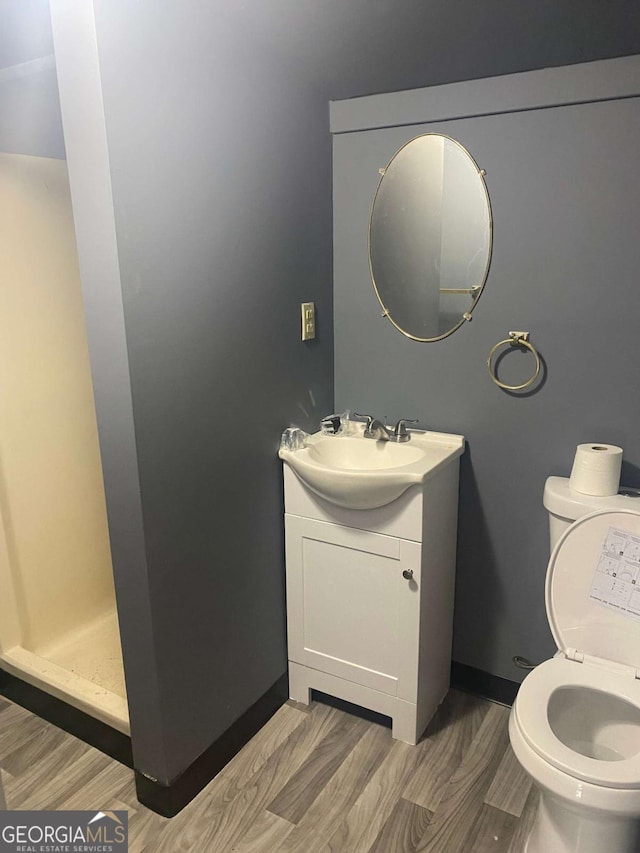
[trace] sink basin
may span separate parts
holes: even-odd
[[[335,436],[318,433],[310,436],[306,446],[299,450],[280,449],[279,455],[305,485],[320,497],[337,506],[353,509],[370,509],[386,505],[397,499],[411,486],[421,484],[464,451],[464,437],[456,435],[411,430],[409,442],[399,443],[363,438],[363,426],[352,424],[353,434]]]

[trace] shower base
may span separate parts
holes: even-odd
[[[115,608],[102,614],[91,622],[74,631],[69,632],[54,643],[41,646],[32,651],[18,645],[0,655],[0,667],[15,676],[128,735],[130,731],[122,658],[116,612]]]

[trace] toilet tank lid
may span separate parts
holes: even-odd
[[[626,510],[616,511],[605,510],[587,515],[579,519],[564,531],[552,553],[547,569],[545,595],[549,624],[558,648],[571,658],[576,650],[581,654],[640,670],[640,512]]]
[[[569,478],[554,476],[549,476],[545,483],[543,498],[544,507],[551,513],[566,519],[574,520],[584,515],[600,510],[631,510],[640,512],[640,490],[623,487],[617,495],[603,497],[583,494],[571,488]]]

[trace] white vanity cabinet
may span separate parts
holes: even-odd
[[[303,484],[288,466],[284,465],[288,648],[291,699],[308,704],[312,688],[392,717],[393,737],[415,745],[449,687],[457,519],[459,459],[455,459],[420,486],[414,486],[389,505],[369,510],[342,509],[317,496]]]

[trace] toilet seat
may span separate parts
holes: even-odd
[[[520,688],[513,706],[513,712],[520,731],[528,745],[547,762],[575,779],[610,788],[640,789],[640,752],[630,758],[617,761],[602,761],[579,754],[561,742],[552,731],[548,717],[548,705],[554,691],[560,688],[582,687],[610,694],[626,701],[636,707],[640,719],[640,682],[626,673],[608,670],[599,664],[581,663],[558,656],[536,667],[527,677]]]
[[[568,658],[580,661],[592,658],[603,664],[609,661],[613,669],[626,668],[640,673],[640,513],[629,510],[603,510],[581,517],[569,527],[559,539],[551,555],[546,574],[545,599],[548,622],[558,648]]]
[[[627,759],[608,761],[586,757],[567,746],[553,733],[548,715],[549,704],[555,691],[561,688],[581,687],[620,698],[638,709],[638,728],[640,723],[640,600],[636,601],[636,586],[640,591],[640,513],[628,510],[601,510],[579,519],[564,532],[553,551],[547,569],[545,595],[548,621],[560,654],[537,667],[527,676],[516,698],[513,708],[516,723],[529,746],[550,764],[574,778],[607,788],[640,789],[640,752]]]

